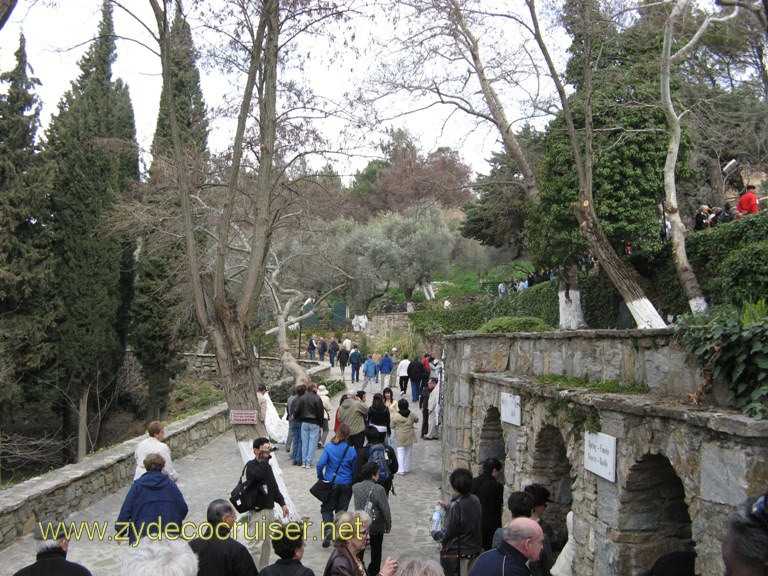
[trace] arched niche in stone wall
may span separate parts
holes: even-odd
[[[567,538],[566,519],[567,513],[571,510],[573,499],[573,490],[571,474],[572,466],[567,456],[566,446],[562,434],[558,428],[552,425],[545,425],[536,433],[531,468],[528,472],[534,483],[543,484],[550,492],[551,500],[543,517],[552,527],[558,536],[552,544],[554,552],[559,552]]]
[[[479,440],[477,446],[476,462],[479,463],[488,458],[493,457],[498,458],[503,463],[506,457],[506,452],[504,436],[501,421],[501,415],[499,409],[494,406],[490,406],[486,412],[479,433]]]
[[[691,520],[685,498],[683,483],[667,458],[661,454],[647,454],[630,466],[624,487],[620,492],[618,522],[612,538],[619,548],[619,566],[621,574],[636,574],[648,571],[659,557],[672,552],[693,550],[695,543],[692,539]]]

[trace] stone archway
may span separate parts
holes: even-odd
[[[562,434],[558,428],[552,425],[545,425],[537,432],[534,448],[534,453],[530,472],[534,482],[541,484],[550,490],[552,502],[548,505],[544,517],[550,524],[558,536],[552,544],[554,552],[559,552],[566,540],[566,515],[571,510],[573,499],[573,490],[571,474],[571,464],[567,456],[566,446]]]
[[[685,498],[685,491],[681,480],[667,458],[660,454],[646,454],[631,466],[619,502],[618,526],[613,539],[619,549],[619,574],[634,574],[647,571],[660,556],[675,551],[691,551],[695,544],[692,538],[691,520]]]
[[[503,431],[501,421],[501,415],[499,409],[494,406],[490,406],[485,415],[479,434],[479,440],[477,448],[477,461],[478,463],[490,457],[495,457],[504,462],[506,455],[506,451]]]

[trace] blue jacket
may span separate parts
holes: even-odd
[[[365,362],[363,366],[363,374],[370,377],[375,376],[377,372],[377,368],[376,363],[372,358],[368,358]]]
[[[334,481],[335,484],[351,485],[353,482],[353,474],[354,466],[357,455],[355,448],[346,442],[342,442],[338,444],[329,441],[326,445],[316,465],[317,478],[325,481],[330,482],[338,467],[338,472]]]
[[[132,543],[145,534],[149,527],[149,533],[157,533],[157,526],[148,527],[149,523],[160,523],[160,529],[165,533],[166,526],[175,522],[179,530],[188,512],[188,507],[179,489],[171,479],[160,471],[151,471],[144,474],[132,484],[120,511],[117,521],[116,529],[120,537],[127,538]]]
[[[531,572],[526,563],[528,559],[518,550],[505,541],[502,541],[496,549],[493,549],[481,554],[475,563],[469,576],[479,576],[489,574],[504,576],[531,576]]]
[[[382,374],[390,374],[393,369],[393,364],[391,358],[388,356],[384,356],[380,362],[379,369]]]

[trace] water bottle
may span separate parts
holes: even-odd
[[[442,529],[442,525],[445,512],[443,508],[438,504],[436,506],[430,522],[430,532],[433,533]]]

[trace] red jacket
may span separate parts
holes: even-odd
[[[738,202],[737,208],[740,213],[744,214],[748,214],[757,213],[759,209],[756,196],[753,190],[748,190],[741,196]]]

